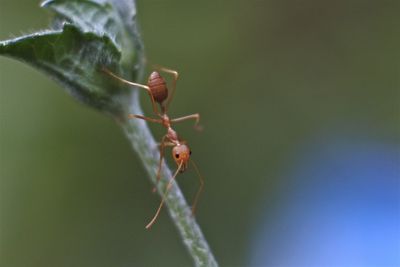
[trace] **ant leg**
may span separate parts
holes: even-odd
[[[157,123],[162,123],[162,122],[160,119],[156,119],[143,116],[134,114],[130,114],[129,113],[128,118],[132,119],[130,118],[136,118],[141,119],[143,120],[152,122]]]
[[[138,87],[146,90],[149,95],[150,98],[152,103],[152,106],[154,113],[160,116],[160,113],[159,113],[153,96],[151,92],[149,87],[146,85],[141,84],[132,82],[124,79],[118,76],[107,69],[108,68],[103,67],[102,70],[104,72],[112,77],[117,80],[125,84]]]
[[[114,78],[121,82],[129,85],[136,86],[142,88],[146,90],[149,90],[149,87],[146,85],[141,84],[132,82],[124,79],[118,76],[106,68],[104,67],[103,66],[102,71]]]
[[[191,119],[195,119],[194,129],[195,128],[197,130],[202,130],[202,126],[199,125],[200,118],[200,114],[196,113],[197,114],[194,114],[178,118],[172,119],[171,122],[172,123],[180,122]]]
[[[172,89],[170,94],[166,101],[165,108],[165,110],[167,110],[169,105],[172,100],[175,93],[176,88],[176,84],[179,77],[179,73],[177,71],[163,67],[158,65],[154,65],[154,68],[159,71],[162,71],[169,74],[173,75],[173,80]]]
[[[146,226],[145,228],[148,229],[154,224],[162,208],[168,193],[172,186],[172,185],[183,164],[183,162],[181,162],[178,167],[176,171],[173,176],[168,183],[160,204],[156,212],[156,213],[152,219]]]
[[[161,117],[161,115],[158,110],[153,96],[149,88],[147,91],[152,103],[153,112],[157,115]]]
[[[195,164],[193,160],[190,160],[195,169],[196,173],[197,173],[199,178],[200,184],[199,188],[195,196],[192,206],[192,215],[196,214],[195,213],[196,207],[200,196],[203,190],[204,184],[204,180],[199,171],[196,164]]]
[[[160,156],[158,169],[156,178],[157,178],[156,183],[157,185],[159,181],[161,177],[161,175],[162,164],[164,157],[164,150],[166,145],[169,145],[166,142],[166,136],[164,136],[161,141],[160,146]],[[156,191],[156,186],[154,186],[152,190],[153,193],[157,192]]]

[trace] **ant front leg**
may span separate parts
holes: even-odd
[[[156,179],[157,177],[156,183],[157,185],[161,178],[161,176],[162,165],[164,158],[164,154],[166,145],[167,146],[174,146],[174,144],[166,141],[167,137],[168,136],[164,136],[161,141],[160,146],[160,156],[158,169]],[[153,193],[156,192],[156,186],[154,186],[152,190]]]
[[[164,158],[164,154],[165,146],[168,145],[166,141],[167,136],[164,136],[161,141],[160,146],[160,156],[158,168],[156,178],[156,185],[153,187],[152,192],[155,193],[156,191],[156,186],[158,183],[161,177],[161,173],[162,165]]]
[[[200,114],[196,113],[197,114],[194,114],[178,118],[174,119],[171,120],[171,123],[181,122],[187,120],[194,119],[195,121],[195,123],[193,127],[197,130],[200,131],[204,128],[200,125],[199,124],[200,118]]]

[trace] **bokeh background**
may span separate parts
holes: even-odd
[[[178,69],[181,75],[170,113],[174,116],[200,112],[204,132],[195,132],[189,124],[178,125],[178,130],[191,144],[194,158],[206,180],[206,187],[198,211],[197,218],[221,266],[400,266],[400,260],[400,126],[400,1],[328,0],[283,1],[273,0],[228,1],[138,0],[139,19],[149,61]],[[159,197],[150,193],[151,185],[139,161],[122,132],[111,119],[76,102],[62,91],[58,85],[31,67],[7,58],[0,59],[0,266],[189,266],[193,264],[165,210],[152,231],[145,231],[144,226],[157,207]],[[0,40],[47,28],[49,17],[46,11],[39,8],[39,1],[0,0]],[[178,179],[189,200],[196,191],[198,182],[194,172],[189,171]],[[142,104],[148,115],[151,110],[147,98],[143,95]],[[162,129],[151,126],[155,136],[161,137]]]

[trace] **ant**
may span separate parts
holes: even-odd
[[[197,203],[204,186],[204,180],[199,171],[194,161],[190,159],[191,151],[186,141],[179,138],[177,132],[172,128],[172,124],[175,123],[193,119],[195,120],[194,128],[200,130],[199,124],[200,116],[198,113],[173,119],[170,119],[167,113],[169,105],[171,102],[176,89],[176,85],[179,75],[177,71],[162,67],[155,67],[156,70],[151,73],[148,79],[147,85],[132,82],[124,79],[118,76],[107,69],[103,67],[103,71],[120,82],[146,90],[150,97],[154,114],[159,117],[157,119],[129,113],[128,118],[135,118],[160,124],[168,131],[162,138],[159,146],[160,150],[160,156],[157,174],[157,183],[161,179],[161,173],[162,163],[164,159],[164,153],[165,147],[170,146],[172,147],[172,156],[177,166],[175,173],[169,181],[159,206],[152,220],[146,225],[146,229],[149,229],[155,222],[164,204],[167,195],[178,173],[182,173],[187,169],[189,160],[191,162],[198,175],[200,181],[200,185],[194,199],[191,211],[193,216],[194,215]],[[159,71],[160,71],[173,75],[172,91],[168,97],[168,91],[165,79],[160,75]],[[160,105],[161,112],[158,111],[156,102]],[[152,191],[156,192],[156,187],[154,187]]]

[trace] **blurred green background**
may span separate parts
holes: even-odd
[[[204,132],[194,132],[190,124],[181,124],[176,128],[192,147],[193,156],[206,180],[206,186],[198,208],[197,218],[221,266],[247,266],[250,261],[253,239],[256,235],[261,207],[266,203],[273,210],[279,209],[279,200],[290,197],[276,188],[287,182],[281,175],[291,169],[299,148],[313,139],[320,132],[343,131],[350,132],[397,146],[400,140],[399,102],[400,98],[400,36],[399,1],[283,1],[273,0],[227,1],[139,0],[137,4],[140,23],[148,60],[179,70],[181,76],[171,110],[172,117],[200,112]],[[150,192],[152,187],[139,161],[122,132],[111,119],[78,103],[64,93],[58,85],[31,67],[7,58],[0,59],[0,266],[189,266],[193,264],[165,210],[151,232],[143,228],[159,204],[159,197]],[[7,39],[46,28],[50,20],[47,12],[39,7],[39,1],[22,1],[0,0],[0,40]],[[189,200],[196,191],[199,182],[193,171],[188,171],[178,179]],[[142,95],[142,105],[148,115],[151,111],[148,98]],[[163,130],[152,125],[151,129],[158,139]]]

